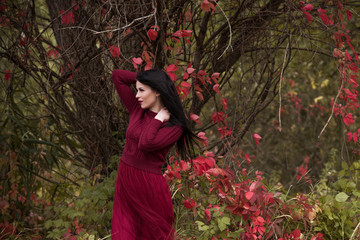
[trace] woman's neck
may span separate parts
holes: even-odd
[[[149,110],[153,112],[157,113],[163,108],[164,108],[163,104],[160,104],[160,103],[150,108]]]

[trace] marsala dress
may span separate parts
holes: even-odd
[[[128,240],[137,239],[141,240],[174,239],[174,231],[172,225],[174,221],[173,209],[169,187],[161,172],[161,168],[165,161],[165,157],[168,152],[170,147],[178,140],[182,133],[182,127],[178,126],[165,126],[166,122],[162,122],[154,118],[157,113],[147,110],[141,109],[140,105],[129,85],[136,83],[136,73],[123,70],[114,70],[112,77],[116,89],[122,101],[129,112],[129,123],[126,135],[126,144],[120,160],[116,182],[113,210],[112,223],[112,240]]]

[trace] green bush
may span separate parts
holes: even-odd
[[[357,160],[349,164],[343,161],[339,161],[338,152],[332,149],[332,160],[325,164],[320,180],[315,189],[314,196],[318,200],[321,211],[320,213],[314,222],[315,230],[324,233],[327,239],[359,239],[360,237],[359,229],[360,209],[360,187],[359,183],[360,179],[360,160]],[[336,165],[340,163],[341,167],[338,172]],[[358,227],[357,231],[354,230]]]
[[[113,200],[114,192],[115,188],[114,185],[117,172],[113,171],[109,177],[103,179],[100,183],[93,185],[86,183],[81,187],[79,196],[71,201],[49,207],[47,210],[52,217],[45,222],[44,226],[47,231],[47,238],[52,239],[59,239],[65,237],[75,237],[82,239],[95,238],[95,236],[108,236],[111,228],[111,223]],[[95,175],[94,179],[99,178],[99,175]]]

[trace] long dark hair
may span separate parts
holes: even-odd
[[[177,149],[180,154],[184,159],[194,154],[194,144],[197,142],[198,138],[191,130],[189,127],[187,118],[186,117],[179,97],[176,90],[175,86],[173,82],[166,72],[161,69],[151,69],[142,72],[137,75],[136,79],[143,84],[150,86],[154,90],[159,93],[163,104],[167,109],[170,113],[170,117],[169,121],[165,126],[179,125],[183,128],[183,132],[181,136],[176,143]]]

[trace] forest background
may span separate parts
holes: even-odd
[[[137,71],[157,67],[166,70],[176,85],[194,132],[202,139],[195,159],[181,159],[173,150],[163,171],[172,191],[176,221],[174,226],[180,239],[360,239],[360,145],[358,77],[359,22],[360,6],[358,1],[333,0],[313,1],[275,0],[183,0],[175,1],[153,0],[64,0],[60,1],[44,0],[0,0],[0,69],[1,73],[0,110],[0,149],[1,199],[0,239],[110,239],[112,201],[117,167],[124,144],[128,116],[115,91],[111,79],[113,68]]]

